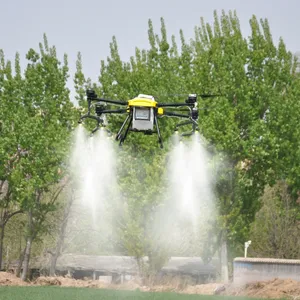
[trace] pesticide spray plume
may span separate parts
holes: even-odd
[[[98,244],[100,241],[95,240],[95,236],[101,235],[104,241],[110,239],[110,235],[112,231],[112,215],[111,204],[113,196],[117,194],[116,171],[116,154],[113,142],[104,128],[99,129],[97,132],[91,135],[81,124],[74,132],[73,147],[71,150],[71,156],[70,167],[74,185],[76,188],[77,197],[76,208],[77,212],[76,219],[76,225],[83,224],[81,230],[85,232],[87,243],[91,240]]]
[[[210,222],[215,220],[216,215],[214,193],[214,178],[211,168],[212,157],[206,149],[204,138],[197,132],[190,137],[183,138],[176,132],[171,138],[173,148],[167,155],[167,168],[158,189],[161,192],[154,195],[150,193],[150,197],[158,197],[157,201],[151,198],[148,203],[154,203],[148,219],[151,224],[147,225],[147,238],[153,249],[158,249],[167,256],[201,256],[201,249],[205,248]],[[151,180],[144,181],[144,175],[140,179],[138,174],[145,174],[144,165],[139,161],[140,157],[135,157],[124,149],[120,152],[114,147],[118,147],[103,127],[91,136],[82,125],[75,130],[71,162],[71,170],[74,178],[80,201],[81,212],[83,215],[83,208],[88,212],[86,216],[90,218],[82,223],[92,222],[92,228],[98,231],[97,238],[104,236],[103,240],[112,241],[112,231],[116,230],[115,226],[119,221],[117,214],[127,214],[131,219],[135,212],[128,212],[139,194],[144,195],[148,184]],[[123,186],[128,187],[137,193],[130,196],[120,192]],[[122,173],[120,183],[117,178],[117,167],[127,171]],[[123,166],[116,163],[125,159],[127,163]],[[163,156],[157,158],[165,161]],[[127,179],[123,176],[134,176]],[[119,202],[113,201],[114,196]],[[165,166],[164,162],[161,166]]]
[[[205,147],[205,139],[197,132],[188,139],[182,139],[179,134],[175,133],[172,137],[172,142],[174,146],[169,155],[166,177],[168,188],[164,211],[161,215],[161,219],[164,220],[168,233],[168,243],[172,243],[171,247],[178,253],[182,255],[193,252],[196,256],[200,254],[199,247],[204,247],[204,241],[207,237],[209,226],[216,216],[215,209],[215,200],[213,191],[214,187],[214,179],[210,170],[212,158]]]

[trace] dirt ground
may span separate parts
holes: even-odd
[[[245,296],[259,298],[273,298],[271,299],[280,298],[286,298],[295,300],[300,298],[300,282],[290,279],[280,279],[276,278],[276,279],[265,281],[261,281],[247,284],[243,286],[237,287],[231,285],[227,286],[226,290],[221,293],[222,295]]]
[[[232,284],[224,285],[220,283],[214,283],[183,287],[179,284],[174,284],[159,286],[160,285],[150,286],[143,286],[134,281],[116,285],[98,281],[99,280],[76,280],[71,278],[59,277],[40,277],[31,282],[23,282],[21,279],[10,273],[0,272],[0,286],[21,286],[44,285],[53,285],[65,287],[76,287],[99,288],[103,288],[123,290],[128,290],[153,291],[161,292],[164,291],[170,291],[187,294],[196,294],[211,295],[215,294],[233,296],[243,296],[259,298],[287,298],[295,300],[299,298],[300,300],[300,282],[289,279],[276,279],[268,281],[262,281],[244,285],[245,286],[235,286]]]

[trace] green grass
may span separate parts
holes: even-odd
[[[231,300],[246,299],[242,297],[226,297],[216,296],[194,295],[187,295],[172,293],[143,292],[137,291],[129,291],[111,290],[88,288],[49,287],[49,286],[42,287],[0,287],[0,300],[69,300],[67,299],[76,300],[105,300],[116,299],[133,300],[137,299],[154,300],[169,300],[173,299],[178,300]]]

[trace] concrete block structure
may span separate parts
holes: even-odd
[[[87,278],[104,282],[123,283],[139,276],[139,267],[136,258],[129,256],[106,256],[82,255],[69,253],[63,254],[58,258],[56,266],[56,274],[80,279]],[[193,284],[198,284],[215,280],[217,273],[217,262],[214,258],[210,263],[206,263],[199,257],[171,257],[157,275],[160,278],[168,277],[169,278],[183,278]],[[48,275],[50,266],[49,255],[45,257],[31,258],[30,270],[33,278],[42,275]],[[16,261],[9,264],[6,269],[13,272],[18,266],[20,262]],[[148,258],[144,257],[140,259],[146,267],[148,264]]]
[[[234,259],[233,266],[233,279],[234,283],[239,284],[243,284],[257,281],[270,280],[275,278],[286,279],[291,279],[295,280],[300,281],[300,260],[286,259],[260,258],[238,258],[240,257]]]

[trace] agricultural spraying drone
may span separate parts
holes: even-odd
[[[94,90],[86,90],[88,105],[88,111],[85,115],[81,116],[78,123],[82,123],[84,119],[93,119],[97,124],[92,133],[96,132],[101,126],[106,126],[103,117],[106,114],[126,114],[127,116],[116,136],[116,140],[123,144],[129,131],[142,132],[145,134],[150,134],[157,133],[159,145],[163,148],[163,143],[158,121],[158,119],[165,116],[183,118],[187,120],[179,122],[174,128],[176,132],[180,126],[191,125],[192,127],[191,131],[180,134],[183,136],[191,135],[198,130],[198,121],[199,113],[196,94],[190,94],[184,103],[160,103],[156,102],[153,96],[141,94],[135,98],[127,101],[114,100],[99,98]],[[186,113],[170,111],[165,110],[165,108],[180,108],[183,107],[187,107]],[[111,109],[106,109],[107,104],[124,107],[125,108]],[[219,96],[217,95],[208,95],[198,95],[203,98]],[[91,109],[94,105],[94,114],[92,114]]]

